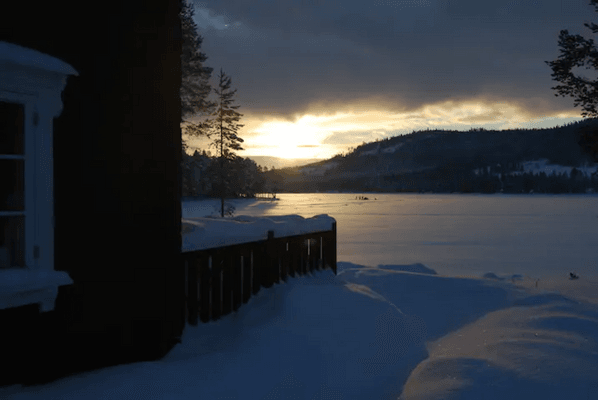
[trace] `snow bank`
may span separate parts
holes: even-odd
[[[232,218],[214,218],[210,217],[182,219],[183,252],[265,240],[269,231],[274,231],[274,237],[283,237],[323,231],[330,231],[335,220],[327,215],[323,214],[309,218],[305,218],[298,215],[272,216],[261,218],[243,215]]]
[[[339,262],[339,272],[336,277],[329,271],[317,271],[262,290],[237,311],[216,321],[185,328],[182,340],[163,360],[122,365],[64,378],[51,384],[29,387],[15,386],[0,388],[0,398],[15,400],[62,399],[242,399],[249,400],[272,399],[424,399],[464,398],[479,399],[594,399],[598,393],[598,306],[533,287],[523,291],[507,280],[454,278],[435,275],[424,264],[396,265],[389,269]],[[583,280],[569,281],[565,278],[566,285],[576,285]]]

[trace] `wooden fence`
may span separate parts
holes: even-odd
[[[251,296],[257,294],[262,287],[269,288],[275,283],[286,282],[289,276],[302,275],[315,270],[330,269],[336,274],[336,223],[334,222],[330,231],[316,232],[294,236],[275,238],[272,231],[268,231],[268,239],[254,242],[209,249],[186,252],[182,254],[184,263],[186,282],[186,319],[190,325],[197,325],[199,319],[203,322],[213,321],[236,310],[248,301]]]

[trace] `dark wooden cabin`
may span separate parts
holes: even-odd
[[[127,362],[156,359],[167,353],[180,338],[184,325],[184,275],[181,259],[181,188],[180,71],[181,37],[178,0],[121,0],[117,2],[86,2],[66,0],[59,2],[42,1],[6,2],[0,5],[0,40],[52,56],[72,66],[79,74],[70,76],[62,93],[63,111],[53,122],[53,178],[41,185],[25,187],[25,197],[44,191],[53,193],[54,249],[27,243],[35,258],[54,250],[54,270],[67,272],[75,284],[60,286],[53,311],[40,312],[38,305],[0,310],[3,362],[2,384],[13,382],[33,383],[80,371]]]

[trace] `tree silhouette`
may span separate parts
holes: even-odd
[[[593,69],[598,70],[598,51],[592,39],[586,39],[579,35],[570,35],[567,30],[561,30],[559,37],[560,56],[554,61],[544,61],[551,67],[553,80],[562,83],[552,88],[558,92],[554,95],[564,97],[569,96],[574,98],[574,106],[582,105],[582,116],[587,117],[598,117],[598,112],[596,108],[598,104],[598,80],[594,80],[573,74],[572,68],[577,67],[581,67],[586,66],[586,69]],[[584,25],[594,33],[598,33],[598,25],[594,23],[584,23]],[[590,5],[594,5],[598,13],[598,0],[590,0]]]
[[[203,39],[197,32],[197,26],[193,19],[194,12],[193,5],[188,3],[187,0],[183,0],[180,13],[182,34],[183,43],[182,43],[181,66],[182,79],[180,92],[181,98],[181,118],[183,121],[189,117],[199,114],[209,114],[214,106],[214,103],[207,100],[212,89],[209,81],[213,68],[203,66],[208,57],[201,50]]]
[[[217,93],[216,110],[210,115],[215,118],[208,122],[209,128],[207,136],[214,139],[210,146],[216,149],[218,153],[219,163],[219,190],[221,201],[221,216],[224,217],[224,198],[231,189],[227,186],[231,183],[230,176],[230,168],[224,168],[239,157],[234,152],[242,149],[241,144],[244,140],[237,135],[238,129],[245,126],[237,123],[242,115],[235,110],[239,108],[238,104],[233,106],[236,90],[230,90],[231,82],[231,78],[226,75],[221,69],[218,77],[219,81],[217,87],[213,89]]]

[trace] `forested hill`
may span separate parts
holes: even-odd
[[[593,187],[590,174],[593,160],[579,145],[581,128],[587,127],[598,128],[598,119],[587,119],[582,121],[550,129],[526,129],[495,131],[473,129],[467,132],[430,130],[421,131],[361,145],[348,154],[337,156],[331,159],[299,167],[281,169],[267,172],[267,185],[276,191],[301,192],[324,191],[373,191],[494,192],[499,191],[528,192],[532,190],[547,192],[585,191]],[[549,170],[532,172],[523,170],[526,162],[539,161],[548,164],[576,167],[571,178],[571,172],[550,174]],[[533,181],[523,184],[524,178]]]

